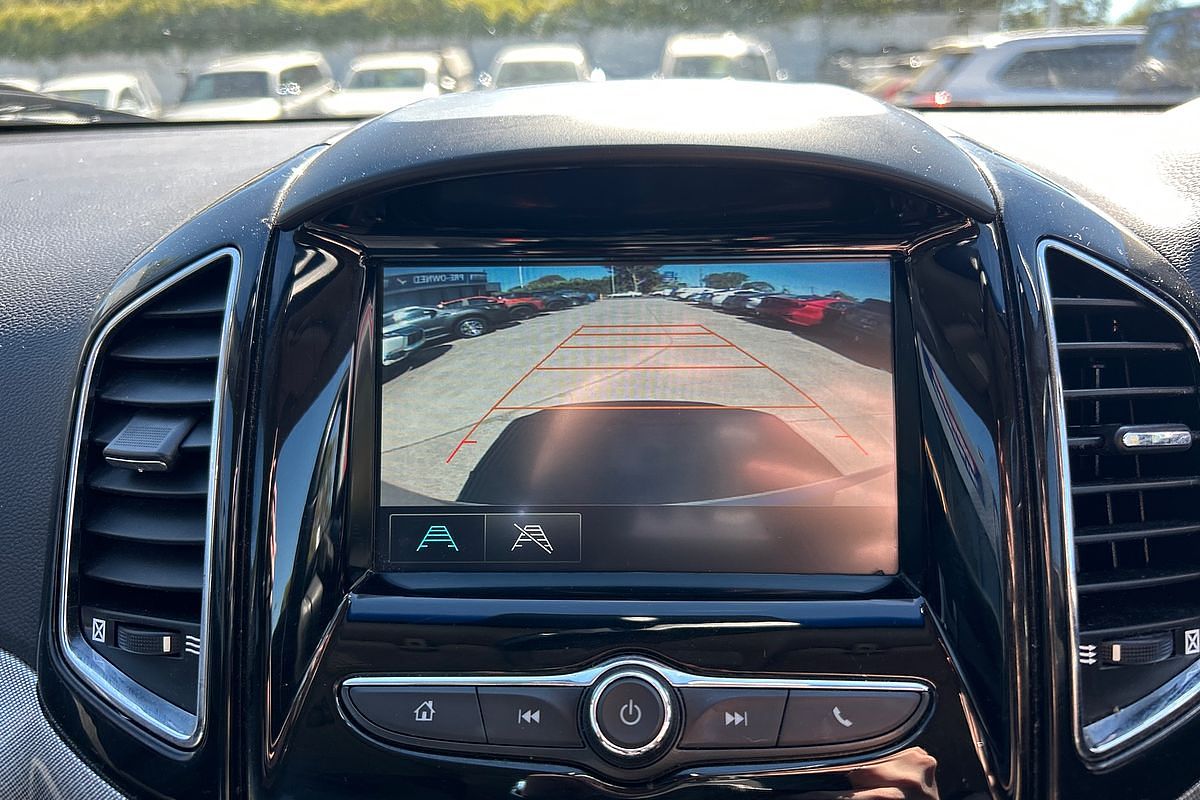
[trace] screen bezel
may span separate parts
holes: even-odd
[[[371,567],[386,575],[390,583],[418,592],[464,589],[505,592],[516,586],[552,594],[557,590],[572,591],[584,583],[594,591],[677,587],[702,593],[719,585],[723,593],[734,586],[755,593],[787,593],[820,585],[826,593],[836,587],[851,594],[879,592],[881,585],[919,571],[921,486],[919,424],[899,425],[899,420],[920,420],[915,378],[916,363],[906,247],[877,247],[815,249],[767,255],[745,251],[689,257],[678,252],[664,253],[654,261],[664,264],[706,264],[830,262],[883,262],[890,267],[892,298],[893,407],[896,440],[897,542],[897,573],[887,574],[704,572],[600,572],[577,570],[408,570],[386,562],[387,533],[380,524],[380,451],[382,439],[382,392],[384,367],[374,353],[381,328],[385,267],[448,269],[466,264],[483,264],[495,268],[567,266],[580,263],[645,264],[645,253],[633,258],[587,250],[541,254],[535,258],[490,253],[485,246],[470,255],[431,257],[411,253],[372,253],[365,259],[373,300],[373,366],[371,407],[373,414],[371,493],[373,498]]]

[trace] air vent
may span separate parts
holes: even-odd
[[[152,730],[181,745],[193,745],[201,734],[217,438],[229,313],[229,297],[238,266],[237,253],[226,249],[185,269],[132,302],[101,331],[88,358],[75,434],[60,612],[61,639],[69,660],[101,695]]]
[[[1200,441],[1200,365],[1194,332],[1175,309],[1116,271],[1066,245],[1045,242],[1040,252],[1051,298],[1061,394],[1072,555],[1078,710],[1085,744],[1092,753],[1103,753],[1165,724],[1196,692],[1195,670],[1200,648]]]

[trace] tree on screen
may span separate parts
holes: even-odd
[[[542,276],[530,281],[526,284],[525,288],[532,290],[543,289],[553,287],[557,287],[567,282],[566,278],[557,274]]]
[[[749,276],[745,273],[736,271],[729,271],[727,272],[718,272],[707,275],[704,279],[704,284],[708,287],[716,289],[731,289],[738,288],[747,281]]]
[[[652,290],[662,284],[662,277],[660,273],[661,265],[622,265],[608,267],[612,275],[610,291],[625,291],[644,292]]]

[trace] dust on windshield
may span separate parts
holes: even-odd
[[[1162,0],[869,0],[835,4],[822,0],[402,0],[197,0],[187,3],[160,0],[0,0],[0,90],[6,92],[0,122],[22,123],[21,97],[75,101],[63,109],[86,117],[90,105],[108,121],[122,115],[171,121],[207,120],[246,121],[371,117],[437,94],[484,91],[543,83],[612,80],[742,80],[839,84],[899,105],[922,109],[1171,106],[1200,95],[1200,4]]]

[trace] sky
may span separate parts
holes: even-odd
[[[1118,21],[1136,5],[1137,0],[1111,0],[1108,19],[1112,22]]]
[[[676,272],[678,280],[692,286],[702,286],[702,276],[716,272],[736,271],[747,274],[750,281],[766,281],[780,291],[787,290],[797,294],[826,294],[834,290],[839,290],[860,300],[868,298],[890,299],[890,264],[881,261],[863,262],[836,261],[832,262],[773,263],[675,264],[664,266],[662,272]],[[503,291],[543,276],[554,274],[566,278],[603,279],[610,275],[604,266],[540,266],[536,267],[471,268],[487,271],[490,280],[499,282]]]

